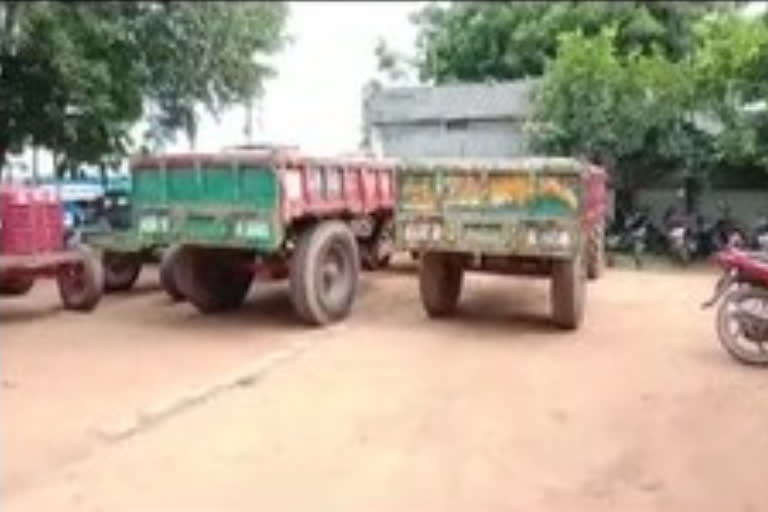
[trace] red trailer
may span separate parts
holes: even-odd
[[[99,303],[103,288],[103,272],[100,261],[91,254],[89,250],[81,246],[67,247],[64,241],[63,217],[61,203],[55,192],[45,188],[4,184],[0,186],[0,295],[24,295],[31,289],[36,279],[44,277],[51,277],[56,279],[63,304],[69,310],[90,311]]]

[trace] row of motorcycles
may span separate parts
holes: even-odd
[[[719,342],[728,354],[740,363],[751,365],[768,366],[768,215],[761,215],[749,230],[732,220],[727,208],[721,208],[722,213],[716,221],[709,223],[701,216],[694,217],[692,222],[670,208],[664,215],[661,230],[651,223],[647,208],[621,217],[608,232],[606,240],[609,251],[626,251],[632,254],[636,266],[642,266],[642,256],[648,250],[665,251],[682,264],[714,254],[714,259],[722,270],[711,298],[702,304],[703,310],[717,306],[715,325]]]
[[[704,259],[728,247],[768,251],[768,215],[761,214],[750,227],[743,226],[733,219],[727,206],[723,206],[717,219],[711,221],[700,214],[684,215],[672,206],[664,213],[660,227],[652,222],[649,207],[644,207],[626,212],[619,211],[606,233],[606,247],[608,251],[608,263],[612,264],[614,253],[630,253],[636,267],[642,267],[647,253],[666,254],[677,262],[684,265],[698,259]]]

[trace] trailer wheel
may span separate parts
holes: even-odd
[[[93,310],[100,300],[104,289],[104,271],[101,260],[89,249],[81,245],[74,247],[81,254],[81,261],[60,266],[57,275],[57,283],[60,296],[65,308],[70,310],[86,312]]]
[[[11,296],[18,296],[28,293],[34,284],[35,280],[33,276],[16,275],[0,276],[0,295]]]
[[[553,263],[551,282],[551,300],[553,321],[560,328],[571,330],[577,329],[582,324],[584,313],[584,305],[586,297],[586,266],[581,251],[575,257],[569,260],[558,260]]]
[[[159,272],[159,278],[161,286],[168,296],[175,302],[183,301],[185,297],[179,288],[177,283],[176,268],[176,264],[181,247],[177,244],[166,249],[163,253],[160,261]]]
[[[136,282],[141,271],[143,262],[140,254],[136,253],[125,253],[110,251],[105,251],[102,258],[102,262],[104,270],[104,288],[106,292],[125,291],[130,290]]]
[[[420,294],[423,306],[428,316],[434,318],[450,316],[455,313],[462,287],[464,270],[462,263],[456,256],[450,254],[434,252],[425,252],[420,255],[421,261],[419,275]]]
[[[389,265],[393,251],[394,243],[394,225],[391,219],[387,219],[381,223],[375,234],[367,241],[360,246],[360,251],[362,267],[366,270],[372,271],[381,268],[385,268]]]
[[[340,221],[326,221],[315,225],[300,234],[290,264],[290,287],[291,299],[298,316],[304,321],[312,325],[323,325],[343,319],[349,314],[356,294],[360,271],[360,259],[358,247],[355,237],[347,225]]]
[[[604,229],[602,224],[598,224],[591,229],[589,240],[589,249],[587,267],[587,278],[594,280],[598,279],[602,276],[606,263],[605,247],[604,238]]]
[[[222,312],[236,309],[243,303],[252,282],[252,272],[245,267],[253,255],[247,251],[227,250],[187,247],[182,247],[175,256],[172,266],[178,290],[186,297],[199,312],[206,314]]]

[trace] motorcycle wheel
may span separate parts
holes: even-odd
[[[753,314],[764,316],[768,313],[768,290],[745,285],[728,293],[722,300],[718,309],[716,320],[716,326],[719,342],[732,358],[742,363],[750,365],[768,365],[768,336],[764,336],[768,331],[764,326],[749,326],[735,317],[734,313],[740,310],[744,303],[754,302],[759,307],[758,312],[751,310]],[[768,323],[768,316],[764,322]]]

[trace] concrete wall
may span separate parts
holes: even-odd
[[[768,211],[768,190],[714,190],[704,191],[699,199],[700,211],[709,218],[716,218],[718,214],[717,205],[717,200],[724,200],[728,202],[734,217],[750,226],[762,210]],[[674,204],[681,205],[681,201],[676,198],[676,189],[643,189],[637,192],[638,204],[648,204],[652,211],[653,221],[659,221],[665,210],[669,205]]]
[[[475,120],[462,125],[460,122],[446,124],[437,122],[428,122],[416,124],[394,124],[374,125],[372,131],[372,148],[377,155],[403,158],[416,157],[510,157],[524,154],[526,146],[522,123],[512,120],[489,120],[485,121]]]

